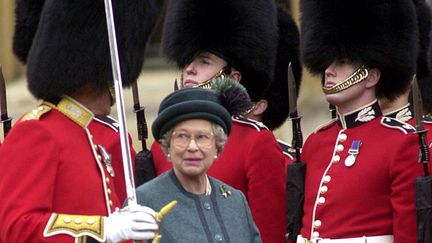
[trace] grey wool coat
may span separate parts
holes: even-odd
[[[252,218],[250,210],[245,197],[242,192],[231,187],[216,179],[209,177],[212,190],[211,195],[196,195],[188,192],[183,188],[172,170],[170,170],[137,188],[137,200],[139,204],[150,207],[157,211],[173,200],[177,200],[177,206],[160,222],[160,228],[162,236],[161,243],[171,243],[212,242],[217,243],[221,242],[238,243],[260,243],[261,241],[259,232]]]

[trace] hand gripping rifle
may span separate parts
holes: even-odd
[[[132,86],[133,97],[134,103],[134,111],[136,115],[137,123],[138,140],[140,140],[142,147],[142,151],[138,152],[135,159],[135,171],[134,169],[136,186],[137,187],[156,177],[156,173],[153,162],[151,151],[147,147],[146,140],[148,137],[148,130],[145,115],[145,107],[140,105],[139,94],[137,83],[135,82]]]
[[[134,182],[132,163],[131,161],[130,146],[128,140],[128,136],[124,105],[124,101],[122,89],[122,83],[119,58],[117,46],[116,33],[115,29],[112,2],[111,0],[104,0],[108,34],[109,43],[112,69],[113,73],[115,93],[117,99],[116,106],[118,115],[120,138],[121,147],[126,189],[127,205],[132,206],[137,206],[137,201]],[[135,243],[139,243],[141,241],[134,241]]]
[[[417,226],[417,243],[428,243],[432,242],[432,176],[429,175],[428,166],[430,158],[428,143],[426,138],[426,134],[428,130],[424,128],[423,115],[423,107],[421,95],[416,78],[414,78],[412,89],[413,104],[416,127],[416,133],[418,134],[420,147],[419,151],[418,162],[423,164],[424,176],[417,177],[415,183],[415,198],[416,204]]]
[[[2,72],[2,68],[0,64],[0,123],[3,123],[3,137],[5,138],[9,130],[10,132],[12,119],[8,117],[7,106],[6,91],[5,80]]]
[[[302,133],[300,123],[301,116],[298,115],[297,106],[297,94],[295,81],[291,65],[291,62],[288,67],[288,82],[289,104],[289,116],[292,122],[292,130],[293,136],[292,145],[295,150],[296,157],[293,163],[288,164],[287,168],[286,183],[286,203],[287,213],[288,233],[287,238],[295,243],[297,239],[297,235],[300,234],[303,212],[304,191],[305,171],[305,163],[301,161],[301,150],[303,142]]]

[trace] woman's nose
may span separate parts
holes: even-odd
[[[188,150],[195,151],[199,149],[197,148],[199,148],[197,143],[196,143],[195,139],[191,139],[188,145]]]

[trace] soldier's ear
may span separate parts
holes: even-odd
[[[231,75],[230,73],[230,78],[234,80],[239,81],[241,80],[241,74],[240,72],[236,70],[232,70]]]
[[[366,87],[368,88],[375,87],[379,81],[380,80],[381,72],[379,69],[375,68],[371,68],[369,71],[369,74],[366,80]]]
[[[268,102],[266,100],[262,99],[256,102],[252,111],[252,114],[255,116],[262,116],[265,111],[266,110],[268,106]]]

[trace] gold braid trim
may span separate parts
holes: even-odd
[[[209,79],[203,82],[193,86],[193,88],[198,88],[211,89],[214,80],[219,78],[223,79],[227,78],[225,72],[224,74],[224,70],[222,68],[216,75]],[[184,88],[183,83],[182,81],[180,84],[180,87],[181,89]],[[176,79],[174,87],[175,85],[175,87],[178,86],[177,84],[177,80]],[[175,88],[176,91],[179,88],[177,87],[177,89]]]
[[[338,93],[364,80],[368,75],[368,69],[363,65],[359,68],[351,75],[343,81],[341,83],[337,84],[330,88],[324,87],[322,87],[323,92],[326,94],[333,94]]]
[[[26,113],[20,120],[21,121],[35,120],[39,120],[45,113],[49,112],[52,108],[53,107],[45,103],[43,103],[34,109],[30,112]]]
[[[103,216],[72,215],[66,214],[61,214],[53,213],[50,218],[47,224],[43,233],[44,237],[48,237],[61,234],[66,234],[71,236],[77,238],[84,236],[88,236],[100,242],[106,241],[105,240],[104,221]]]
[[[64,96],[57,105],[57,110],[69,118],[82,127],[87,127],[89,123],[90,123],[94,116],[92,112],[77,101],[68,96]]]
[[[178,201],[174,200],[172,201],[163,207],[162,207],[160,211],[156,213],[155,218],[158,223],[160,223],[165,216],[170,213],[177,204],[177,202]],[[160,233],[159,229],[158,231],[155,232],[155,236],[152,241],[152,243],[160,243],[162,236]]]

